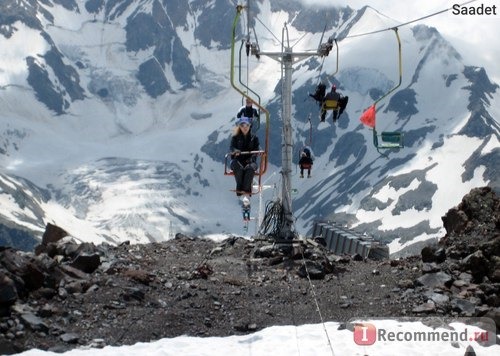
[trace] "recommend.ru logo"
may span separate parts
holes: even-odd
[[[373,345],[378,342],[386,343],[391,342],[423,343],[458,342],[467,344],[474,342],[481,346],[489,346],[495,344],[496,334],[496,326],[492,319],[486,318],[461,318],[428,317],[424,318],[405,318],[400,321],[394,320],[376,319],[364,321],[356,320],[349,321],[353,327],[353,339],[356,344],[362,346],[368,346]]]

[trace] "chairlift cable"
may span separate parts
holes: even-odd
[[[288,270],[285,270],[285,281],[286,279],[289,294],[289,298],[290,302],[288,303],[290,306],[290,313],[292,320],[292,325],[294,326],[295,332],[295,337],[297,352],[299,356],[300,354],[300,347],[299,338],[296,319],[295,317],[294,300],[291,285],[292,287],[292,282],[289,275]]]
[[[410,21],[391,27],[383,29],[359,34],[351,35],[344,37],[343,39],[359,37],[363,36],[370,35],[386,31],[405,26],[434,16],[444,13],[453,9],[453,7],[450,7],[430,14]],[[474,2],[478,0],[470,0],[468,1],[458,5],[461,7]]]
[[[323,65],[324,64],[325,56],[322,56],[322,60],[320,66],[319,65],[318,78],[317,85],[319,84],[321,80],[321,76]],[[319,45],[320,47],[323,40],[324,36],[324,35],[326,31],[327,25],[327,23],[326,22],[320,39],[320,43]]]
[[[270,33],[271,33],[271,34],[278,42],[279,43],[282,45],[283,45],[282,41],[280,41],[268,27],[258,18],[260,17],[255,17],[256,20]]]
[[[311,114],[310,112],[308,117],[309,125],[309,141],[308,145],[311,146],[312,146],[312,127]]]
[[[254,94],[257,99],[257,102],[259,110],[259,116],[260,114],[260,109],[261,99],[259,95],[253,90],[248,86],[249,80],[249,59],[247,55],[247,68],[246,73],[247,77],[246,79],[246,83],[242,82],[241,71],[242,66],[241,59],[242,55],[241,54],[243,50],[243,46],[245,43],[243,40],[241,43],[239,55],[239,83],[246,89],[246,93],[248,94],[250,93]],[[259,125],[260,127],[260,123],[259,121]]]
[[[308,33],[306,32],[290,47],[292,48],[298,44]]]
[[[320,84],[321,80],[321,77],[324,63],[325,59],[324,55],[321,61],[321,65],[320,63],[317,79],[317,85]]]
[[[303,249],[301,249],[302,260],[304,265],[304,267],[309,284],[310,284],[312,297],[314,302],[316,306],[317,311],[325,333],[332,356],[336,356],[335,355],[331,341],[327,330],[326,327],[324,319],[322,315],[315,290],[315,286],[312,282],[307,265]]]

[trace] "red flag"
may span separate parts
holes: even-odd
[[[375,104],[374,104],[366,110],[365,111],[360,118],[360,120],[363,124],[372,128],[375,128],[375,112],[376,114],[375,108]]]

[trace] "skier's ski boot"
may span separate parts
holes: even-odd
[[[245,221],[249,221],[250,219],[250,208],[251,210],[250,203],[250,199],[246,196],[245,195],[242,199],[242,208],[243,220]]]

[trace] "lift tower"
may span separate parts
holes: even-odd
[[[333,47],[333,41],[330,37],[326,43],[321,43],[316,51],[312,51],[294,52],[292,45],[290,47],[288,29],[285,22],[282,32],[282,43],[280,52],[261,51],[256,43],[251,44],[252,54],[258,57],[262,55],[267,56],[277,61],[281,64],[282,76],[282,119],[283,123],[282,134],[282,186],[281,199],[284,221],[279,233],[279,238],[285,240],[293,240],[296,236],[294,229],[294,221],[292,207],[292,200],[291,196],[292,186],[291,181],[293,145],[292,140],[291,110],[292,102],[292,82],[293,64],[313,56],[327,56]]]

